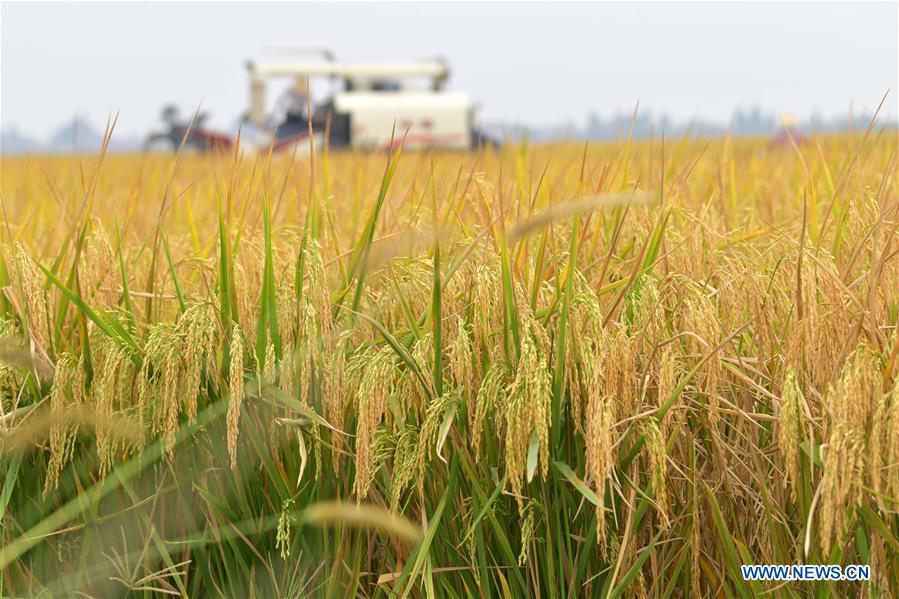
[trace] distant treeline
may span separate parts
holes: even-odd
[[[678,137],[689,132],[695,135],[714,137],[729,133],[736,136],[763,136],[775,134],[783,127],[783,120],[775,114],[763,112],[759,107],[737,111],[730,123],[721,123],[698,118],[687,121],[676,121],[666,114],[656,115],[649,111],[626,112],[606,119],[595,112],[588,115],[584,123],[573,122],[541,127],[530,127],[524,124],[494,123],[485,124],[485,129],[491,134],[510,141],[529,139],[535,141],[568,140],[613,140],[627,138],[632,127],[635,140],[661,136]],[[869,113],[836,118],[813,117],[804,121],[795,122],[791,126],[804,132],[830,133],[863,129],[868,126],[873,115]],[[879,119],[881,125],[895,126],[895,121],[886,121]]]

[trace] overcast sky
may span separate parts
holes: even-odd
[[[727,122],[736,108],[757,105],[772,112],[831,117],[873,109],[886,89],[892,89],[888,112],[895,119],[897,91],[897,3],[701,3],[505,4],[131,3],[3,3],[0,7],[2,58],[0,117],[3,127],[16,126],[25,133],[44,137],[77,113],[100,127],[109,113],[120,111],[119,132],[140,135],[156,125],[163,104],[174,101],[189,111],[202,101],[216,127],[230,129],[247,104],[246,61],[279,44],[327,45],[344,60],[402,60],[443,55],[452,66],[451,86],[480,102],[482,120],[521,121],[531,125],[583,120],[591,110],[605,116],[631,110],[636,100],[655,113],[666,112],[679,121],[696,117]]]

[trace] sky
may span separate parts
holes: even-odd
[[[246,59],[271,56],[271,48],[281,45],[328,46],[341,60],[400,61],[441,55],[452,65],[450,88],[466,93],[480,105],[479,118],[485,122],[518,122],[533,126],[583,121],[591,111],[606,117],[633,110],[634,104],[682,121],[698,118],[726,123],[737,109],[755,105],[773,113],[832,118],[873,109],[888,88],[887,117],[897,118],[897,2],[853,2],[739,3],[735,2],[531,3],[101,3],[3,3],[0,11],[0,126],[44,138],[76,114],[101,128],[110,114],[119,113],[118,133],[138,136],[159,125],[160,107],[173,101],[189,113],[201,103],[214,127],[229,131],[247,107]]]

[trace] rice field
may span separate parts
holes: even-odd
[[[866,130],[813,138],[800,145],[772,145],[768,140],[679,138],[602,144],[517,145],[471,153],[432,152],[196,155],[112,155],[2,158],[0,250],[0,435],[2,439],[0,595],[19,597],[754,597],[899,596],[899,178],[896,131],[873,125]],[[871,564],[870,582],[744,582],[740,564]]]

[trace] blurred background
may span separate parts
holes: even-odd
[[[676,135],[689,127],[699,135],[768,135],[777,131],[785,114],[798,129],[840,130],[868,119],[889,89],[882,121],[895,122],[897,77],[897,2],[801,2],[477,3],[35,3],[3,2],[0,8],[2,27],[2,76],[0,80],[0,149],[3,153],[92,151],[99,146],[108,117],[119,114],[112,150],[138,150],[150,132],[161,127],[160,111],[169,104],[189,116],[200,106],[209,115],[205,127],[232,137],[249,107],[246,61],[283,56],[297,46],[327,47],[342,61],[407,61],[440,56],[450,68],[447,90],[464,93],[476,104],[478,125],[498,138],[519,138],[527,132],[531,139],[612,139],[626,134],[638,101],[635,136]],[[292,83],[288,80],[273,83],[269,93],[274,98]]]

